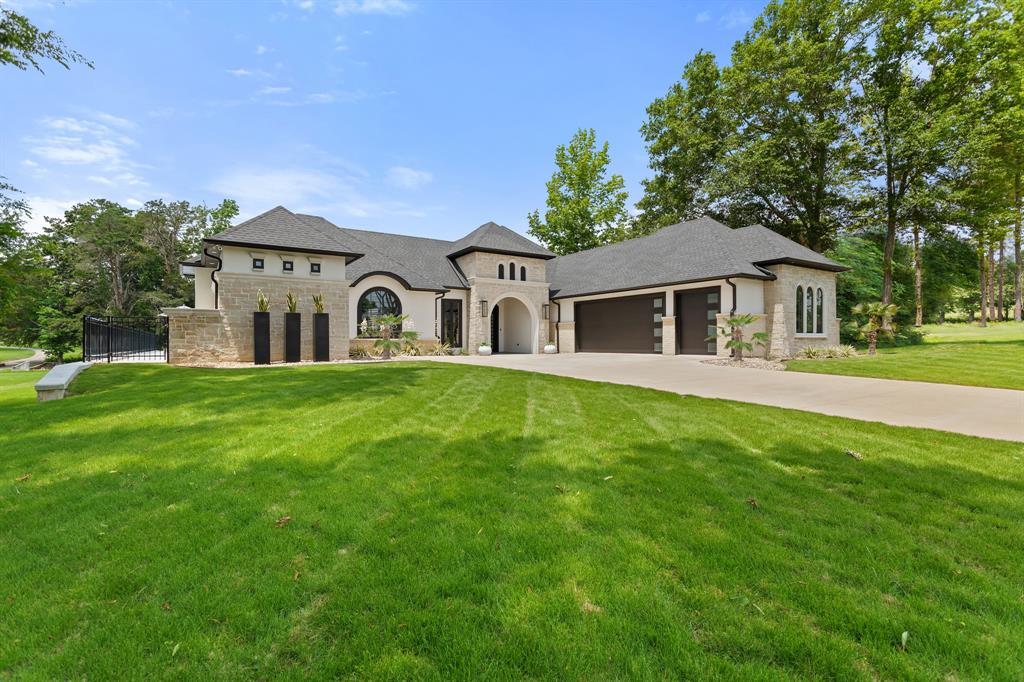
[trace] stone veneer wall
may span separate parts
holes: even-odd
[[[810,346],[823,347],[839,344],[839,327],[840,321],[836,316],[836,273],[786,264],[779,264],[765,267],[776,275],[776,280],[764,282],[764,309],[769,312],[765,330],[772,330],[775,305],[781,303],[784,311],[789,350],[794,355],[802,348]],[[825,335],[803,336],[796,336],[796,310],[795,306],[796,288],[802,284],[822,288],[825,300],[824,319],[826,330]]]
[[[349,288],[347,281],[303,279],[233,273],[218,273],[220,310],[206,310],[171,308],[163,310],[168,314],[169,332],[169,363],[174,364],[207,364],[221,362],[251,362],[253,358],[253,329],[252,314],[256,309],[257,291],[261,289],[270,300],[271,336],[271,362],[281,362],[284,358],[284,328],[285,296],[290,290],[298,299],[297,311],[301,313],[301,359],[313,360],[313,294],[322,293],[325,299],[325,311],[331,315],[330,336],[330,359],[335,360],[347,359],[349,352],[348,322]]]
[[[544,346],[547,342],[548,325],[543,319],[543,305],[548,303],[549,287],[547,282],[535,281],[512,281],[477,277],[470,279],[470,294],[466,312],[469,316],[468,321],[468,343],[467,348],[470,353],[476,354],[481,340],[490,338],[490,312],[499,299],[515,292],[520,301],[532,311],[531,322],[536,321],[536,352],[542,352]],[[480,300],[487,300],[489,314],[485,317],[480,316],[479,305]]]

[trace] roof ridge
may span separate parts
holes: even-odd
[[[335,229],[344,230],[348,232],[366,233],[387,236],[436,242],[444,244],[454,244],[454,241],[416,235],[412,235],[376,230],[371,230],[337,225],[324,217],[312,214],[304,214],[300,213],[295,215],[299,217],[308,218],[315,218],[326,222],[332,225]]]

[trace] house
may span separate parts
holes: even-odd
[[[732,229],[707,217],[666,227],[650,235],[560,257],[509,229],[489,221],[455,242],[338,227],[322,217],[294,213],[280,206],[204,240],[202,255],[184,264],[195,278],[195,309],[167,309],[172,364],[253,360],[252,319],[258,289],[271,300],[272,361],[283,359],[284,298],[289,291],[297,296],[302,317],[302,359],[312,359],[312,295],[322,294],[331,317],[330,358],[347,358],[352,348],[371,345],[379,315],[397,313],[410,316],[405,328],[417,331],[422,343],[444,342],[473,354],[485,339],[496,353],[539,353],[549,341],[562,353],[584,352],[728,355],[723,339],[706,340],[730,313],[753,313],[757,320],[746,330],[771,332],[773,354],[785,355],[805,346],[831,346],[839,343],[835,279],[844,267],[762,226]]]

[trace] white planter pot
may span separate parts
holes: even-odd
[[[546,344],[543,349],[544,354],[554,354],[558,352],[557,348],[555,344]]]
[[[493,353],[491,347],[487,346],[480,346],[478,349],[478,355],[489,356]]]

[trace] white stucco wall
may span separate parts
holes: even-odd
[[[194,267],[193,269],[195,278],[194,282],[195,290],[195,308],[211,310],[215,308],[215,298],[212,278],[213,268]]]
[[[536,336],[535,324],[530,312],[524,304],[517,299],[509,297],[501,300],[496,304],[499,309],[499,352],[514,353],[529,353],[536,352],[533,342]]]
[[[386,275],[373,275],[360,281],[350,288],[350,312],[349,331],[351,339],[358,337],[358,302],[363,293],[374,287],[384,287],[393,292],[400,299],[403,315],[409,315],[413,323],[414,330],[418,332],[420,339],[437,339],[435,332],[435,310],[439,311],[439,306],[435,307],[436,292],[407,290],[400,281]]]
[[[221,257],[223,263],[221,272],[244,274],[259,274],[307,279],[317,279],[337,281],[345,280],[345,258],[338,256],[327,256],[275,250],[242,248],[224,246]],[[264,267],[262,271],[252,269],[252,258],[264,258]],[[291,260],[294,264],[294,271],[290,273],[282,270],[283,260]],[[310,272],[310,262],[320,262],[322,271],[317,275]]]

